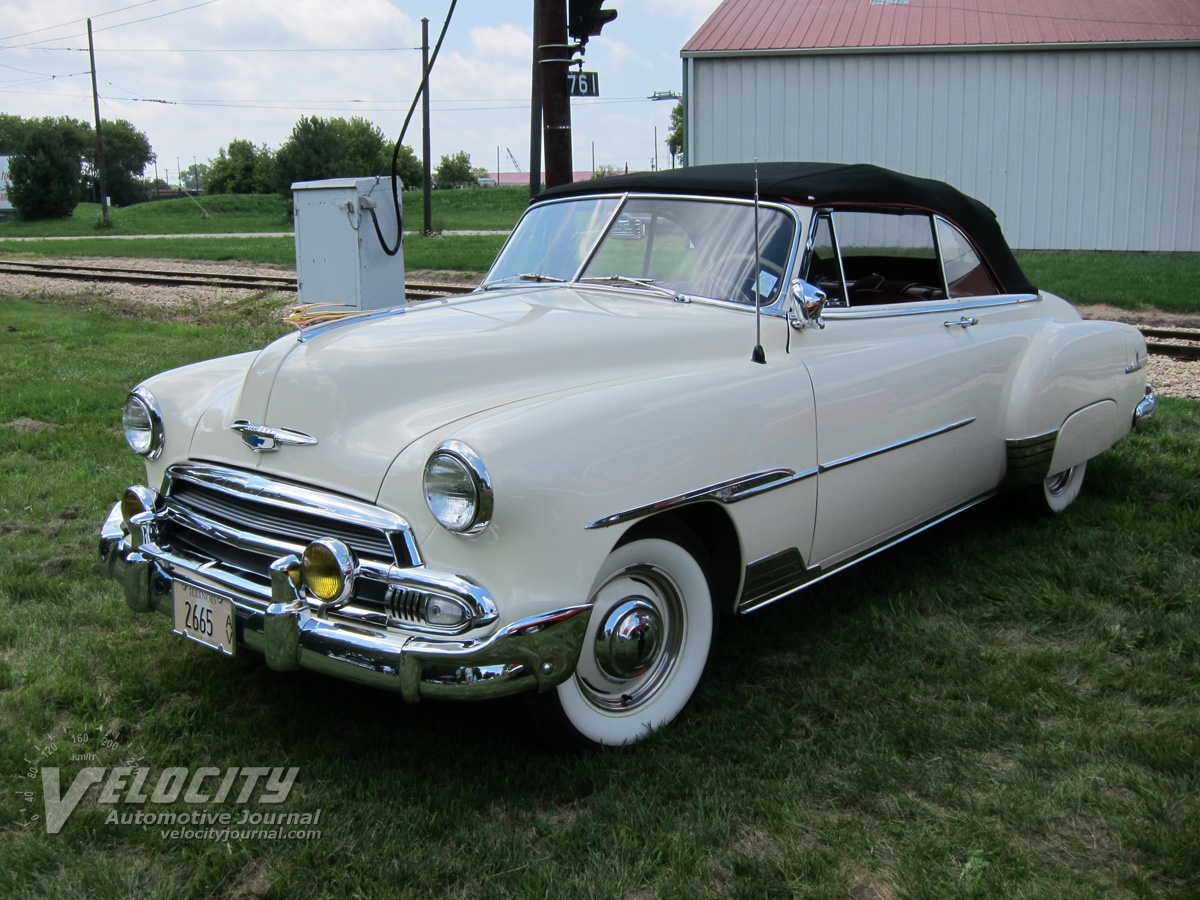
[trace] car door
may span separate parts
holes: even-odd
[[[1000,296],[967,240],[949,224],[924,212],[826,211],[815,218],[808,279],[827,290],[826,329],[804,331],[802,352],[815,392],[819,465],[817,514],[810,566],[828,567],[919,527],[985,495],[996,487],[1004,472],[1003,409],[1011,372],[1032,331],[1029,297]]]

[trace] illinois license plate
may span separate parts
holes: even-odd
[[[230,656],[234,655],[236,646],[234,608],[230,599],[181,581],[175,581],[173,588],[173,631]]]

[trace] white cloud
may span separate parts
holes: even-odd
[[[340,0],[225,0],[137,24],[109,27],[193,4],[196,0],[164,0],[160,3],[94,19],[102,116],[127,119],[146,133],[160,157],[160,171],[212,158],[235,137],[278,147],[301,115],[363,115],[395,138],[420,80],[420,16],[429,16],[431,41],[437,38],[448,0]],[[486,4],[460,1],[432,78],[432,158],[466,149],[476,164],[494,168],[498,146],[504,171],[512,171],[506,151],[509,147],[527,172],[532,18],[529,0],[491,0]],[[717,0],[661,0],[651,5],[611,0],[620,17],[589,43],[584,67],[599,72],[603,99],[573,103],[576,168],[588,168],[594,141],[598,161],[645,167],[653,155],[653,126],[665,137],[670,104],[621,100],[683,87],[679,49],[717,4]],[[92,109],[84,27],[80,20],[97,12],[95,0],[6,0],[0,34],[0,110],[25,116],[66,115],[91,121]],[[420,147],[420,118],[416,115],[404,142]],[[264,52],[260,51],[341,48],[339,52]],[[344,48],[401,48],[387,52],[347,52]],[[62,24],[59,28],[19,38],[19,33]],[[38,40],[38,48],[17,48]]]

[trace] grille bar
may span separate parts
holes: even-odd
[[[215,467],[175,466],[168,471],[168,488],[157,513],[165,543],[188,555],[212,561],[213,565],[265,590],[270,588],[269,564],[286,553],[300,554],[307,544],[326,536],[346,543],[361,563],[352,605],[343,611],[351,617],[378,616],[386,623],[388,615],[407,624],[422,625],[421,608],[416,602],[389,610],[387,572],[391,566],[413,566],[410,538],[404,529],[385,527],[399,520],[380,510],[380,525],[373,525],[370,513],[359,503],[349,510],[348,520],[334,514],[342,502],[331,496],[325,504],[315,491]]]

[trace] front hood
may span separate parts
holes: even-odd
[[[210,407],[194,433],[190,457],[252,468],[373,500],[392,460],[414,440],[463,418],[522,401],[630,377],[652,379],[659,372],[715,360],[723,351],[748,357],[753,335],[751,318],[735,310],[674,302],[624,289],[550,288],[498,292],[364,316],[281,339],[263,350],[251,365],[240,393]],[[230,427],[236,419],[310,434],[318,443],[310,446],[283,445],[277,452],[254,453]]]

